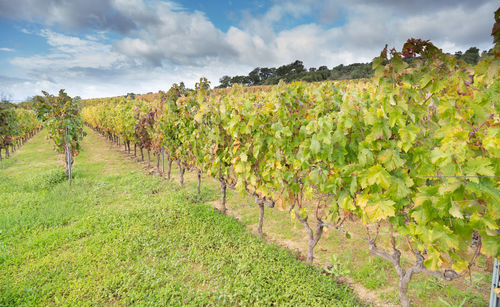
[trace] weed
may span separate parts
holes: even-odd
[[[329,274],[339,277],[350,274],[350,270],[346,269],[345,264],[341,261],[337,257],[336,255],[332,255],[329,260],[330,265],[326,268],[323,270]]]
[[[28,188],[32,190],[47,190],[52,188],[56,185],[67,180],[67,176],[62,168],[55,168],[44,172],[33,175],[28,181]]]

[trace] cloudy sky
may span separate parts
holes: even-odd
[[[44,91],[55,92],[62,88],[66,89],[69,95],[86,98],[122,95],[129,92],[142,93],[168,89],[172,83],[183,81],[189,86],[193,86],[195,81],[204,75],[216,86],[220,77],[226,75],[246,74],[255,67],[275,67],[301,59],[306,67],[333,66],[358,62],[367,62],[377,55],[386,43],[400,49],[404,41],[411,37],[429,39],[444,51],[453,52],[475,46],[482,50],[492,48],[491,30],[493,23],[493,13],[498,7],[498,1],[468,0],[350,0],[302,0],[248,1],[226,0],[215,1],[191,0],[179,1],[143,0],[0,0],[0,97],[17,101]]]

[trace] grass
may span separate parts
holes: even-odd
[[[0,305],[253,305],[305,305],[353,306],[362,304],[349,288],[322,274],[321,269],[301,263],[293,252],[281,248],[247,232],[244,225],[235,219],[221,214],[203,202],[214,201],[219,195],[212,185],[204,186],[201,199],[196,199],[194,182],[189,182],[184,190],[158,177],[145,175],[139,165],[110,150],[109,146],[93,133],[89,133],[82,145],[86,150],[77,157],[74,169],[75,178],[71,187],[64,178],[63,167],[59,156],[52,151],[42,132],[0,166]]]

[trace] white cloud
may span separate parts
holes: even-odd
[[[464,51],[473,45],[482,49],[491,48],[490,32],[493,22],[493,13],[497,5],[494,1],[479,1],[474,6],[465,1],[447,1],[436,3],[432,1],[422,6],[407,2],[355,0],[348,3],[338,0],[278,0],[263,14],[254,17],[247,12],[242,14],[241,22],[232,26],[225,32],[217,28],[203,12],[189,11],[176,3],[156,0],[105,0],[96,6],[100,11],[90,5],[98,0],[91,0],[88,5],[59,4],[54,0],[43,0],[49,7],[49,17],[39,17],[27,4],[39,7],[33,0],[20,0],[19,6],[27,10],[22,12],[9,5],[7,9],[25,18],[44,21],[48,25],[65,25],[70,28],[94,29],[83,36],[61,34],[50,27],[40,32],[22,31],[43,37],[51,48],[49,53],[26,57],[16,56],[9,61],[17,70],[25,72],[23,78],[0,83],[0,90],[21,98],[39,93],[43,88],[54,92],[63,87],[72,95],[87,97],[119,95],[129,92],[146,92],[169,88],[172,83],[183,81],[191,88],[200,77],[207,76],[215,86],[222,75],[246,74],[255,67],[275,67],[301,59],[306,66],[333,66],[358,62],[367,62],[377,55],[386,43],[399,49],[409,37],[429,39],[447,52]],[[288,26],[289,20],[309,18],[307,24]],[[334,27],[327,25],[341,18],[345,21]],[[114,33],[124,34],[121,38],[111,41]],[[79,9],[84,15],[75,17]],[[317,21],[311,20],[312,15]]]
[[[7,19],[19,19],[31,21],[43,24],[49,26],[60,26],[66,29],[75,30],[79,30],[89,28],[91,29],[115,31],[119,33],[125,34],[137,27],[132,20],[119,13],[114,7],[112,0],[96,0],[74,1],[46,0],[2,0],[0,3],[0,17]]]
[[[121,62],[128,61],[125,56],[114,51],[111,45],[98,42],[92,40],[84,39],[74,36],[70,36],[58,33],[45,29],[38,34],[45,38],[47,42],[52,48],[51,52],[47,55],[37,55],[29,57],[15,57],[10,61],[12,65],[23,68],[27,70],[43,72],[63,73],[69,69],[77,67],[84,68],[93,68],[100,69],[111,68],[119,66]],[[65,76],[58,76],[63,78]]]
[[[354,1],[348,4],[337,0],[324,1],[304,0],[280,2],[262,16],[244,19],[240,28],[231,27],[226,35],[229,43],[238,51],[239,61],[254,66],[270,65],[274,66],[289,63],[296,59],[302,60],[306,66],[326,65],[330,67],[340,64],[348,64],[354,62],[366,62],[378,55],[386,43],[392,47],[401,48],[404,42],[410,37],[428,39],[447,52],[464,51],[473,45],[485,50],[492,47],[492,40],[489,35],[493,22],[493,13],[497,5],[494,1],[478,1],[476,6],[467,2],[449,1],[443,4],[430,3],[425,8],[402,1],[396,2],[387,0],[380,3],[372,1]],[[331,22],[341,11],[345,13],[346,23],[335,28],[316,23],[301,25],[281,31],[274,31],[275,24],[280,22],[280,18],[287,18],[285,8],[280,14],[276,13],[278,7],[287,7],[286,3],[297,3],[297,7],[304,5],[323,10],[320,15],[328,16]],[[305,9],[304,14],[318,14],[318,12]],[[434,12],[429,7],[435,7]],[[261,40],[263,44],[257,44]]]
[[[2,48],[1,46],[0,51],[9,52],[14,52],[15,50],[15,49],[3,47]]]
[[[134,6],[124,5],[119,7],[120,11],[135,20],[141,29],[136,31],[132,35],[114,43],[116,49],[127,56],[142,58],[147,63],[157,66],[161,66],[163,62],[189,65],[204,65],[208,58],[229,57],[234,56],[234,52],[229,44],[224,40],[224,33],[216,28],[206,17],[203,13],[196,11],[191,13],[173,8],[170,3],[158,2],[152,2],[149,7],[144,4]]]
[[[455,51],[473,46],[481,48],[491,48],[492,44],[489,34],[493,25],[493,13],[498,6],[498,3],[489,2],[471,9],[461,6],[452,7],[445,10],[438,11],[432,14],[426,14],[411,16],[398,20],[397,27],[398,30],[397,37],[402,40],[409,35],[417,36],[425,39],[429,39],[439,47],[445,48],[449,51]]]

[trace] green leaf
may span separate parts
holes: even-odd
[[[388,149],[378,155],[378,159],[384,166],[388,171],[391,171],[404,165],[405,161],[400,158],[399,154],[396,151]]]
[[[319,184],[321,180],[320,168],[316,168],[311,171],[309,176],[313,184]]]
[[[430,270],[435,271],[439,269],[439,254],[433,254],[429,256],[428,257],[424,262],[425,267]]]
[[[442,262],[441,255],[439,251],[435,248],[431,246],[427,246],[427,258],[425,262],[424,260],[424,264],[428,270],[438,270],[440,265]]]
[[[244,172],[245,168],[243,163],[239,162],[237,162],[234,167],[235,172],[240,174]]]
[[[467,270],[468,270],[468,263],[467,261],[459,260],[452,263],[452,269],[456,271],[457,272],[463,272]],[[463,304],[460,305],[463,306]]]
[[[496,206],[500,212],[500,191],[494,186],[486,184],[479,184],[471,182],[470,182],[465,186],[468,191],[476,193],[481,193],[482,196],[486,198],[490,200],[491,200],[491,205]]]
[[[426,213],[426,211],[424,207],[418,207],[411,213],[411,217],[414,219],[417,224],[424,224],[428,221],[428,217]]]
[[[391,195],[394,195],[396,200],[399,200],[406,197],[411,193],[411,189],[410,189],[407,184],[404,180],[397,178],[399,179],[394,180],[391,186]]]
[[[373,59],[372,65],[372,69],[374,70],[378,68],[384,61],[385,59],[381,57],[377,57]]]
[[[431,162],[435,164],[436,163],[441,160],[443,160],[447,158],[449,156],[446,154],[438,148],[435,148],[435,149],[431,151],[430,158]]]
[[[356,208],[354,205],[353,199],[349,196],[344,193],[339,199],[338,201],[339,207],[342,207],[344,211],[349,211],[351,212],[355,210]]]
[[[463,185],[463,183],[458,181],[456,182],[450,182],[452,183],[444,182],[442,183],[439,188],[439,194],[443,195],[447,193],[450,193],[455,191]]]
[[[358,187],[357,176],[352,176],[351,183],[349,189],[349,190],[352,196],[357,191]]]
[[[391,181],[391,176],[381,165],[377,164],[368,169],[368,170],[364,178],[365,180],[362,181],[361,184],[363,188],[368,187],[366,186],[377,184],[381,186],[382,188],[387,189],[390,187]]]
[[[478,157],[474,159],[468,159],[467,162],[467,166],[465,170],[466,174],[474,176],[474,175],[493,176],[495,175],[494,169],[491,165],[491,161],[487,158],[483,157]]]
[[[373,160],[373,155],[369,149],[363,148],[365,149],[361,149],[358,155],[358,160],[361,166],[369,165],[373,163],[374,159]]]
[[[313,139],[312,138],[310,148],[313,153],[315,154],[319,153],[320,149],[321,149],[321,145],[320,144],[317,140]]]
[[[450,215],[456,218],[463,219],[463,215],[460,209],[461,209],[456,202],[452,202],[452,205],[449,210]]]
[[[482,238],[481,253],[485,254],[485,255],[494,257],[498,257],[500,252],[500,240],[498,236],[494,237],[484,236]]]
[[[424,88],[430,83],[428,82],[431,82],[433,77],[432,74],[426,74],[420,79],[420,83],[419,81],[421,87]]]
[[[306,218],[308,216],[308,212],[306,208],[301,208],[299,211],[299,216],[302,218]]]
[[[371,222],[372,221],[378,221],[382,219],[384,219],[388,217],[394,216],[395,212],[395,207],[394,209],[395,202],[391,200],[378,200],[380,201],[373,202],[369,202],[367,207],[365,209],[365,213]]]

